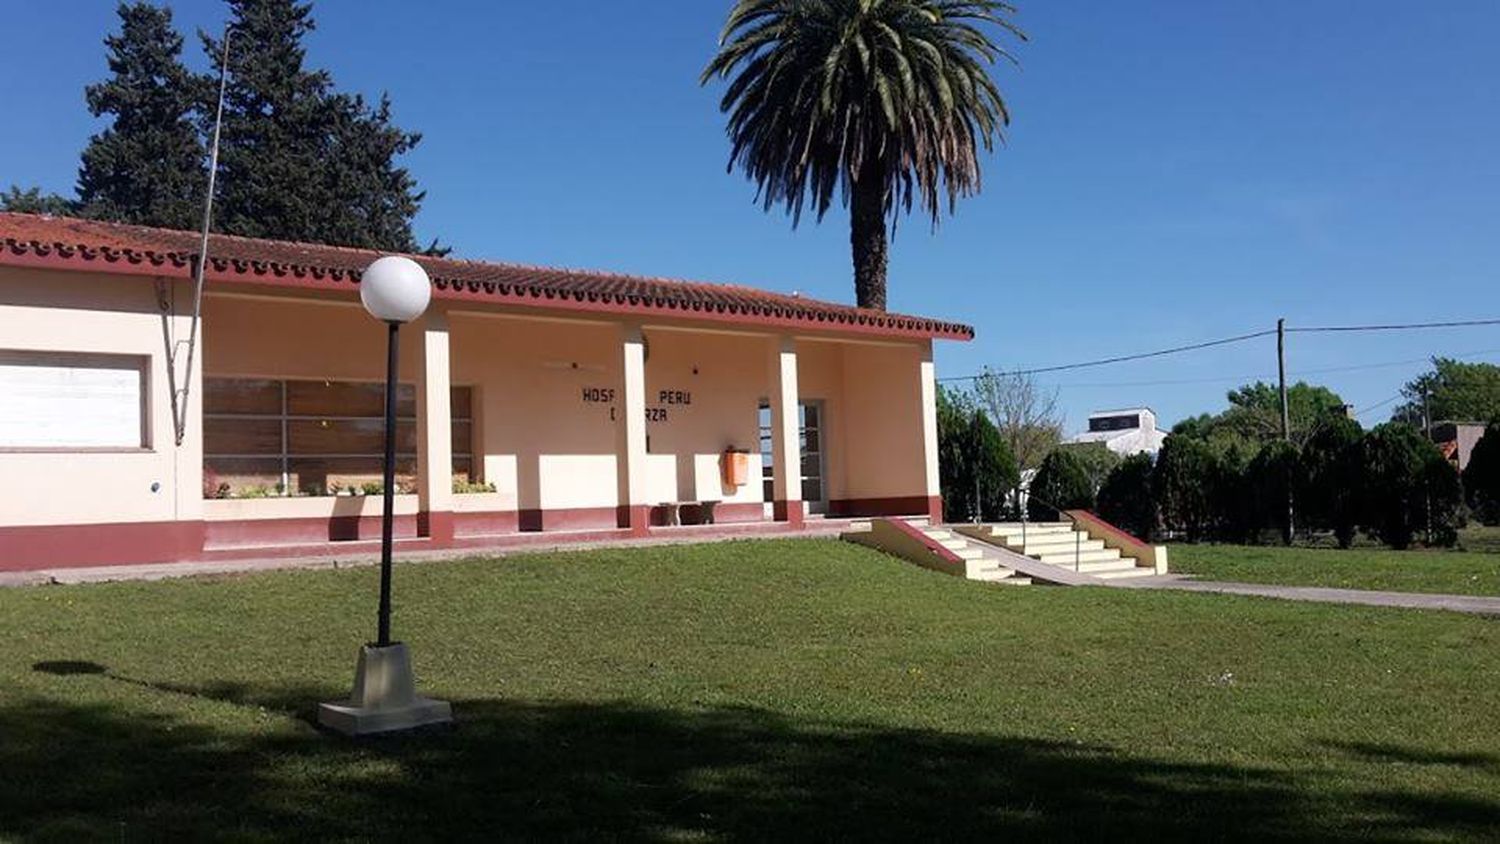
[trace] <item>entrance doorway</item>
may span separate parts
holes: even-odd
[[[825,416],[822,400],[808,400],[799,402],[799,446],[801,455],[800,480],[801,498],[810,513],[819,514],[826,513],[828,503],[826,478],[826,443],[822,433]],[[772,422],[769,401],[761,400],[759,412],[759,432],[763,471],[763,500],[768,503],[774,501],[774,463],[772,453]]]

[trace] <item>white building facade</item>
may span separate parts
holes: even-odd
[[[1126,457],[1142,453],[1155,454],[1159,452],[1168,433],[1158,428],[1156,414],[1150,408],[1140,407],[1118,410],[1101,411],[1090,414],[1087,431],[1067,440],[1071,444],[1102,443],[1113,452]]]

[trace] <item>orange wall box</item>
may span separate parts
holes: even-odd
[[[723,479],[726,486],[743,487],[749,483],[749,452],[731,449],[724,452],[722,456]]]

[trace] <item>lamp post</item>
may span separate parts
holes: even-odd
[[[400,326],[421,316],[431,300],[431,283],[425,271],[414,260],[398,256],[387,256],[374,261],[360,277],[361,303],[372,316],[387,324],[387,361],[385,395],[382,534],[380,588],[376,641],[361,648],[357,664],[353,693],[348,701],[320,705],[319,723],[350,736],[397,731],[451,721],[451,704],[417,696],[408,648],[401,642],[392,642],[390,632],[395,476],[395,447]]]

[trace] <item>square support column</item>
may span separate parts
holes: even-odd
[[[925,468],[925,493],[929,518],[934,525],[943,522],[943,504],[940,479],[939,452],[937,413],[937,388],[932,344],[929,340],[923,346],[920,353],[918,371],[922,419],[922,445]]]
[[[801,497],[802,461],[800,440],[801,424],[799,403],[798,364],[795,340],[790,337],[772,338],[769,359],[769,397],[772,438],[773,506],[774,519],[798,528],[805,522]]]
[[[639,325],[627,325],[622,328],[623,385],[620,417],[617,422],[617,453],[619,488],[619,527],[628,527],[634,535],[644,536],[649,532],[650,503],[647,499],[647,447],[644,337]]]
[[[433,311],[410,329],[418,335],[418,365],[416,390],[417,434],[417,488],[419,499],[419,532],[440,545],[450,544],[454,535],[452,477],[452,426],[449,328],[447,314]]]

